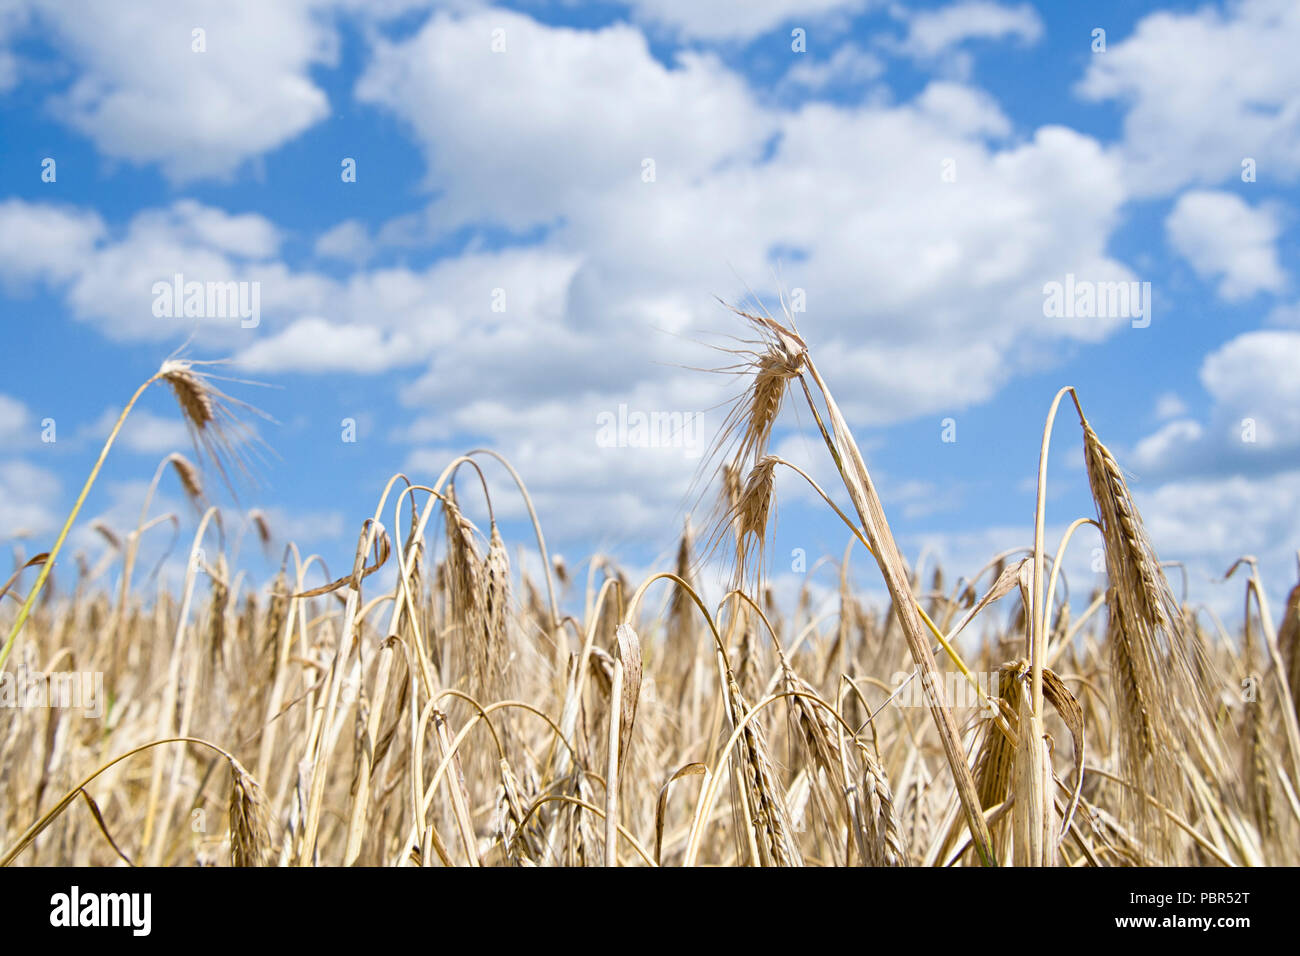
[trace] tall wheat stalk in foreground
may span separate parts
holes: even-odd
[[[210,376],[194,369],[196,362],[169,357],[152,376],[139,386],[118,416],[93,467],[55,541],[41,565],[41,569],[11,628],[0,655],[0,674],[27,619],[86,500],[121,429],[135,404],[148,388],[156,382],[164,382],[171,387],[196,446],[207,451],[214,463],[225,477],[227,460],[242,463],[239,456],[244,427],[228,404],[229,397],[211,384]]]
[[[860,528],[884,579],[923,685],[932,691],[930,708],[977,851],[985,865],[995,865],[991,841],[955,721],[944,697],[936,661],[924,629],[901,557],[866,465],[828,386],[819,374],[807,346],[795,330],[768,317],[740,313],[759,334],[765,349],[754,359],[754,382],[742,407],[747,411],[739,440],[738,461],[765,450],[787,385],[797,378],[860,521]],[[812,378],[826,407],[831,426],[829,434],[822,424],[817,406],[804,378],[805,373]]]

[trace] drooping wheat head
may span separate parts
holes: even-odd
[[[233,867],[268,866],[272,851],[269,817],[265,796],[259,784],[236,759],[230,757],[231,783],[229,810],[231,860]]]
[[[1106,595],[1110,621],[1108,641],[1121,766],[1126,779],[1140,789],[1125,797],[1142,839],[1166,846],[1173,837],[1167,817],[1158,813],[1141,794],[1149,793],[1165,806],[1176,811],[1186,805],[1187,788],[1182,785],[1179,754],[1185,738],[1195,735],[1213,746],[1215,724],[1205,691],[1196,674],[1212,672],[1208,662],[1195,660],[1197,649],[1185,634],[1185,619],[1156,555],[1118,463],[1084,419],[1083,426],[1086,469],[1101,528],[1110,587]]]

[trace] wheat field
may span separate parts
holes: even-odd
[[[1277,614],[1250,558],[1233,569],[1248,608],[1243,629],[1230,634],[1176,597],[1116,460],[1084,416],[1086,397],[1062,388],[1045,422],[1035,525],[1021,548],[949,582],[939,570],[920,578],[903,559],[862,455],[808,344],[788,319],[740,312],[751,337],[735,354],[745,387],[709,457],[713,514],[684,529],[674,564],[634,581],[610,559],[593,560],[584,581],[551,558],[530,501],[535,537],[507,544],[492,517],[479,527],[464,513],[527,491],[526,478],[493,452],[469,452],[435,477],[394,475],[333,561],[351,557],[349,573],[327,582],[322,559],[287,545],[275,579],[256,582],[238,568],[226,532],[237,517],[211,503],[248,449],[250,408],[216,388],[201,363],[173,357],[136,393],[117,424],[151,385],[168,386],[195,438],[194,460],[178,451],[160,462],[135,528],[100,527],[114,564],[96,574],[61,561],[58,589],[46,583],[114,439],[110,438],[56,544],[17,563],[0,596],[5,693],[16,695],[21,674],[102,674],[100,711],[19,702],[0,708],[0,851],[4,865],[727,866],[1243,866],[1300,864],[1300,737],[1295,687],[1300,681],[1300,585]],[[769,453],[777,413],[794,402],[841,482],[815,491],[846,527],[837,600],[814,603],[807,587],[786,607],[776,601],[763,564],[779,471],[808,472]],[[153,587],[137,559],[156,487],[176,481],[201,514],[181,590]],[[1045,540],[1048,449],[1080,441],[1096,513],[1073,520],[1061,541]],[[1107,587],[1065,602],[1061,562],[1075,530],[1091,522],[1104,540]],[[882,607],[851,587],[850,562],[879,574],[889,599]],[[268,545],[275,530],[253,513],[248,523]],[[721,592],[702,580],[713,566],[724,568]]]

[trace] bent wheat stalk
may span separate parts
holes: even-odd
[[[980,806],[973,779],[955,721],[949,708],[935,658],[927,640],[901,555],[891,533],[880,501],[859,450],[834,399],[811,358],[806,356],[807,367],[826,404],[834,436],[823,434],[854,505],[890,594],[912,657],[925,685],[935,688],[929,705],[967,820],[977,854],[985,866],[996,866],[987,824]],[[814,413],[817,409],[805,385],[805,394]]]
[[[764,350],[747,363],[754,371],[751,386],[729,417],[727,430],[739,432],[737,463],[750,456],[757,466],[765,455],[786,386],[796,378],[856,511],[871,552],[885,580],[912,657],[925,686],[934,688],[929,704],[979,858],[986,865],[996,865],[987,824],[981,809],[956,723],[948,706],[934,655],[923,633],[922,618],[901,556],[864,461],[833,395],[815,366],[807,346],[796,330],[767,317],[736,310],[759,333]],[[803,373],[810,375],[820,392],[832,425],[828,433]]]

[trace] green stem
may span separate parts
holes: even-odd
[[[63,526],[61,531],[21,609],[9,634],[4,647],[0,652],[0,674],[4,673],[4,666],[28,617],[37,597],[41,591],[60,551],[94,483],[119,432],[134,404],[148,387],[161,376],[157,372],[139,387],[119,416],[91,472]]]

